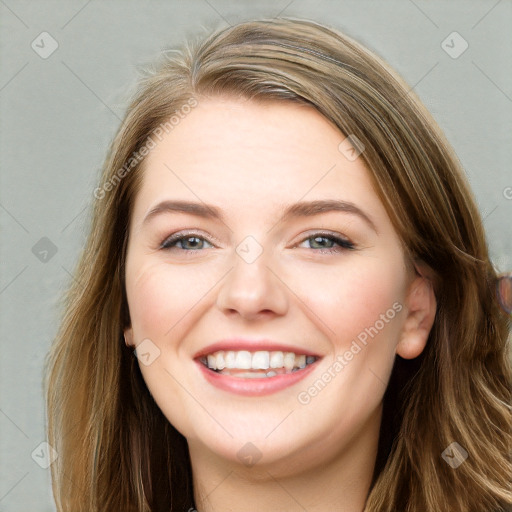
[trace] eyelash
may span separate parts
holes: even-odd
[[[323,238],[332,241],[340,247],[336,247],[324,249],[311,249],[316,252],[331,254],[342,252],[345,250],[351,250],[355,249],[355,245],[347,239],[328,233],[318,232],[303,239],[300,243],[302,243],[308,240],[318,238]],[[176,233],[166,238],[160,245],[159,249],[168,251],[176,249],[185,252],[196,252],[200,250],[188,249],[183,249],[177,248],[174,244],[189,238],[194,238],[211,244],[212,243],[205,238],[193,232],[185,234],[181,233]]]

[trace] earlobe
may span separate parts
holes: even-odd
[[[406,303],[407,316],[403,326],[399,342],[396,348],[396,353],[405,359],[412,359],[417,357],[421,354],[425,347],[435,318],[437,304],[433,286],[431,280],[418,274],[410,286],[410,290],[407,296]]]
[[[127,347],[132,347],[134,346],[133,341],[133,330],[130,326],[129,328],[124,329],[124,335],[125,343]]]

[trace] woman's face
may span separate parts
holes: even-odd
[[[408,315],[407,294],[416,277],[405,261],[401,245],[384,208],[372,186],[368,170],[342,134],[315,109],[288,102],[259,103],[228,98],[203,100],[155,145],[145,161],[142,186],[136,198],[130,228],[126,270],[126,288],[132,325],[124,331],[127,343],[136,346],[140,369],[152,396],[170,422],[187,438],[191,452],[239,464],[278,464],[297,469],[298,464],[317,464],[353,448],[375,450],[381,415],[381,404],[400,340],[405,343],[404,357],[415,357],[424,345],[404,342]]]

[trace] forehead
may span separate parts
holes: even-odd
[[[153,203],[170,198],[201,200],[227,208],[252,210],[256,216],[266,205],[289,203],[304,200],[335,198],[353,202],[376,203],[371,205],[376,215],[385,213],[374,191],[370,176],[362,158],[348,159],[340,147],[346,145],[345,136],[328,120],[312,107],[287,101],[257,102],[246,100],[218,98],[203,100],[157,143],[144,162],[142,184],[136,202],[134,216],[141,217]]]

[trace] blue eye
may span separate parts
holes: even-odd
[[[315,234],[305,239],[301,243],[309,241],[310,249],[320,250],[320,252],[339,252],[344,249],[350,250],[355,248],[354,244],[347,239],[338,237],[333,235],[329,235],[322,233],[315,233]]]
[[[340,252],[343,250],[351,250],[355,248],[355,245],[347,239],[338,237],[337,236],[320,233],[317,233],[303,240],[302,244],[307,241],[314,241],[309,245],[319,245],[319,247],[311,247],[309,248],[321,250],[319,252],[325,252],[329,253]],[[324,241],[327,241],[327,246],[326,246]]]
[[[317,233],[300,242],[312,241],[309,248],[316,252],[331,253],[341,252],[343,250],[350,250],[355,249],[355,245],[347,239],[329,234]],[[206,248],[205,243],[212,247],[214,246],[204,238],[194,233],[185,234],[181,233],[175,233],[164,240],[160,245],[160,249],[169,250],[177,249],[188,252],[199,251]]]
[[[177,248],[186,251],[193,251],[203,249],[204,243],[211,244],[202,237],[198,236],[194,234],[184,235],[174,234],[164,240],[160,246],[161,249],[170,249]],[[181,244],[181,247],[177,247],[177,244]],[[187,247],[188,243],[190,245]]]

